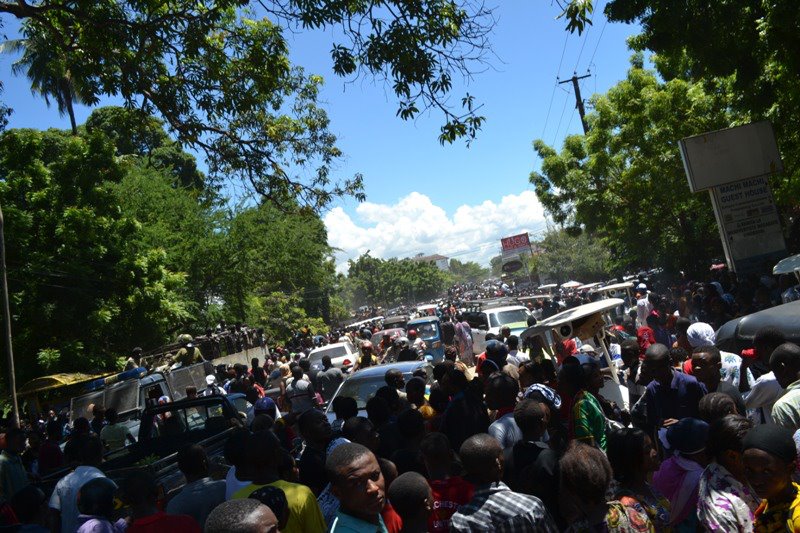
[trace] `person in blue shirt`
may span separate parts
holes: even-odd
[[[648,429],[656,431],[663,427],[669,426],[684,418],[699,418],[699,401],[707,392],[705,386],[692,376],[675,371],[672,366],[669,354],[669,349],[666,345],[655,343],[646,350],[643,366],[643,371],[653,378],[647,386],[645,394],[646,410],[646,420]]]

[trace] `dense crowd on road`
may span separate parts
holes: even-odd
[[[268,349],[256,337],[241,346],[262,347],[264,356],[248,365],[220,365],[206,378],[206,389],[186,388],[186,397],[245,394],[249,411],[230,421],[223,462],[210,459],[201,445],[189,444],[180,449],[175,460],[187,483],[178,490],[164,495],[151,471],[138,467],[117,484],[104,474],[103,461],[135,439],[119,422],[114,406],[93,405],[91,414],[67,424],[64,414],[46,410],[23,428],[8,427],[0,443],[0,531],[105,532],[268,532],[577,531],[606,532],[675,531],[751,532],[800,531],[800,491],[797,459],[800,440],[800,348],[775,327],[759,328],[750,348],[735,354],[715,347],[715,330],[730,319],[778,304],[785,289],[769,278],[738,280],[730,274],[706,283],[663,285],[637,281],[635,293],[601,339],[563,338],[553,348],[508,333],[487,334],[485,353],[472,354],[468,324],[462,320],[457,287],[439,309],[446,357],[435,364],[424,363],[425,343],[412,331],[371,342],[381,323],[316,336],[302,330],[284,346]],[[379,371],[384,383],[362,398],[335,394],[348,376],[326,356],[313,368],[307,355],[314,347],[347,339],[358,349],[353,371]],[[530,300],[531,322],[594,299],[591,294],[575,293]],[[191,362],[204,351],[185,338],[174,358]],[[627,403],[606,394],[617,382],[626,390]],[[41,480],[53,472],[64,472],[47,494]],[[402,361],[420,361],[410,374],[396,369]]]

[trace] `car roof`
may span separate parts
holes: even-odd
[[[423,367],[428,364],[427,361],[405,361],[407,362],[402,362],[373,366],[359,370],[352,374],[348,379],[348,380],[356,378],[368,378],[380,376],[384,376],[387,371],[395,369],[399,370],[403,373],[411,373],[418,368]]]
[[[345,346],[349,344],[353,344],[348,341],[344,341],[343,342],[331,343],[314,349],[309,353],[309,357],[310,355],[320,351],[324,351],[337,346]]]
[[[518,305],[511,306],[507,306],[495,307],[481,310],[484,312],[499,312],[511,310],[527,310],[526,306]]]
[[[437,317],[419,317],[421,318],[414,319],[408,322],[407,326],[409,326],[413,324],[421,323],[434,322],[438,322],[441,320]]]

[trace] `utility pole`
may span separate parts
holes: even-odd
[[[562,81],[558,84],[571,83],[573,84],[576,100],[576,108],[578,109],[582,124],[584,134],[588,134],[588,126],[585,119],[585,112],[584,103],[581,97],[580,88],[578,82],[579,80],[590,77],[592,74],[588,74],[581,76],[577,76],[574,74],[572,78]]]
[[[0,271],[2,287],[3,310],[5,326],[7,359],[8,385],[10,394],[12,401],[12,413],[14,426],[19,427],[19,410],[16,389],[16,385],[13,353],[12,348],[12,339],[9,298],[6,271],[4,232],[4,220],[1,208],[0,211]]]

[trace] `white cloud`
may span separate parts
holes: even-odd
[[[544,211],[533,191],[525,190],[518,194],[503,196],[499,203],[487,200],[477,205],[462,205],[450,216],[427,196],[418,192],[413,192],[401,198],[393,205],[365,202],[357,206],[353,218],[340,207],[333,208],[322,218],[328,230],[328,244],[341,250],[336,255],[337,269],[346,273],[347,259],[354,259],[368,250],[372,256],[387,259],[393,257],[412,257],[418,253],[437,254],[488,264],[491,257],[500,253],[500,238],[528,231],[541,231],[544,226]]]

